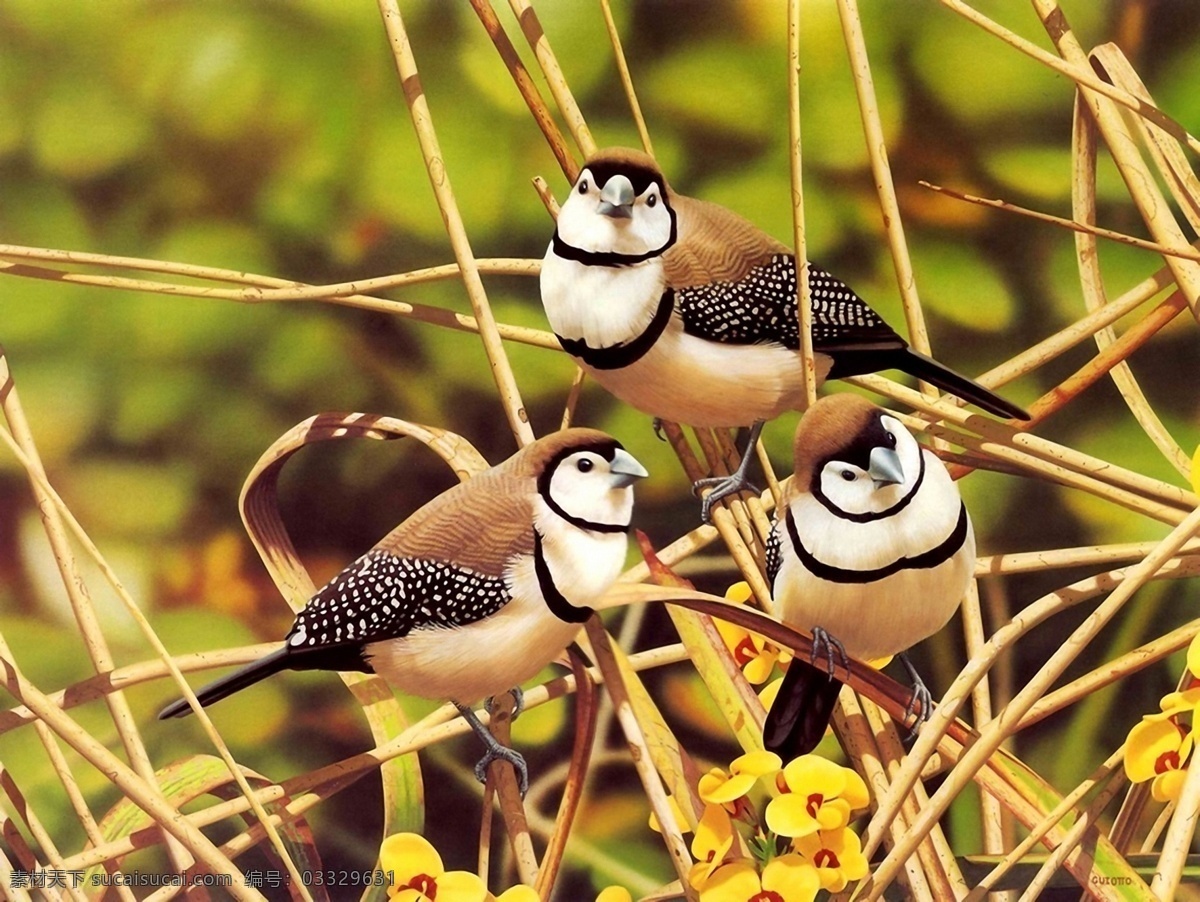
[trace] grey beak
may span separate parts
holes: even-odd
[[[876,489],[890,485],[903,483],[905,476],[899,457],[894,449],[882,447],[877,447],[872,450],[869,458],[870,464],[867,474],[872,478]]]
[[[632,217],[632,206],[635,196],[632,184],[627,177],[618,174],[610,177],[605,184],[601,192],[601,202],[597,208],[600,213],[615,219],[628,219]]]
[[[621,488],[630,486],[637,480],[649,476],[648,471],[631,455],[622,449],[616,449],[610,468],[614,488]]]

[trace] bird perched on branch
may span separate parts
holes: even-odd
[[[613,394],[652,416],[702,427],[751,426],[751,448],[765,420],[805,405],[799,331],[795,259],[788,248],[724,207],[674,193],[652,157],[634,150],[610,147],[589,158],[563,205],[541,269],[540,289],[547,316],[560,344],[584,369]],[[927,381],[998,416],[1028,419],[1026,412],[987,389],[913,349],[845,284],[810,262],[815,369],[818,382],[893,368]],[[748,489],[749,450],[732,477],[696,483],[713,487],[701,508],[705,519],[718,498]]]
[[[975,537],[961,496],[941,461],[888,412],[853,394],[834,394],[818,401],[802,416],[794,441],[794,472],[768,542],[766,566],[781,621],[814,635],[813,663],[793,658],[764,726],[764,745],[787,759],[811,751],[824,736],[841,684],[831,676],[834,654],[868,660],[899,654],[914,683],[912,709],[919,703],[921,721],[928,718],[931,696],[903,651],[940,629],[956,610],[972,578],[975,559]]]
[[[452,488],[427,503],[321,589],[297,615],[281,649],[199,690],[197,697],[204,707],[284,669],[375,672],[402,693],[453,702],[489,750],[475,769],[481,781],[490,762],[500,757],[516,766],[523,793],[529,779],[522,755],[500,745],[466,705],[518,686],[560,655],[618,576],[624,563],[634,499],[633,482],[648,475],[640,463],[610,436],[595,430],[574,428],[551,434],[529,445],[504,462]],[[158,718],[182,717],[192,710],[184,699],[165,707]]]

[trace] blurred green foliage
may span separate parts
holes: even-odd
[[[186,261],[324,283],[445,263],[451,258],[374,5],[337,0],[162,2],[150,0],[9,0],[0,6],[0,242]],[[314,304],[248,306],[7,278],[0,286],[0,335],[51,477],[177,653],[281,636],[290,617],[240,533],[236,493],[257,457],[286,427],[319,410],[383,412],[460,431],[495,462],[513,450],[477,338],[377,314]],[[928,194],[918,178],[1069,215],[1071,90],[1068,83],[937,5],[860,0],[876,90],[935,353],[964,372],[982,372],[1082,313],[1069,234]],[[729,205],[790,242],[785,13],[782,2],[637,0],[614,10],[659,156],[677,189]],[[467,4],[402,3],[450,176],[477,255],[541,257],[551,226],[528,180],[541,173],[561,195],[564,181]],[[808,249],[896,324],[903,324],[834,4],[804,3],[802,103]],[[328,576],[452,479],[430,455],[389,446],[310,450],[291,463],[281,496],[285,515],[315,576]],[[34,680],[52,690],[89,674],[19,468],[0,454],[0,627]],[[363,749],[369,735],[333,676],[289,674],[213,711],[218,725],[244,762],[279,779]],[[1198,7],[1183,0],[1076,0],[1065,11],[1084,45],[1116,40],[1166,109],[1194,132],[1200,127]],[[1164,529],[1090,497],[979,473],[962,484],[985,552],[1160,537]],[[636,143],[597,5],[577,0],[539,5],[546,32],[600,143]],[[1063,755],[1059,738],[1110,749],[1178,672],[1157,667],[1113,709],[1113,689],[1022,737],[1017,749],[1037,769],[1071,785],[1095,764],[1087,754]],[[638,520],[661,545],[696,524],[696,507],[668,448],[653,439],[647,419],[589,386],[578,419],[616,433],[655,473],[639,497]],[[1175,483],[1180,481],[1136,427],[1110,385],[1102,383],[1042,429],[1047,436]],[[1153,403],[1185,449],[1200,441],[1200,409],[1195,391],[1196,324],[1179,321],[1134,362]],[[646,811],[628,771],[609,768],[580,834],[649,880],[669,872],[641,823]],[[331,866],[368,867],[379,843],[376,801],[367,785],[316,814],[317,836]],[[0,738],[0,754],[55,836],[82,838],[29,730]],[[512,364],[538,432],[556,427],[573,369],[562,354],[510,345]],[[689,746],[722,762],[731,754],[695,681],[679,668],[652,682]],[[156,762],[205,748],[195,725],[151,721],[172,689],[157,683],[132,694]],[[1186,619],[1178,585],[1151,592],[1112,633],[1114,655]],[[440,815],[472,799],[455,781],[430,781],[430,834],[453,867],[469,863],[472,837]],[[516,725],[539,774],[563,757],[569,719],[561,705]],[[501,321],[543,327],[534,280],[489,279],[492,304]],[[1105,244],[1100,259],[1114,296],[1157,268],[1150,254]],[[1081,612],[1059,617],[1027,639],[1013,664],[1019,679],[1053,650]],[[150,655],[112,598],[95,591],[121,664]],[[1115,170],[1101,161],[1102,223],[1140,232]],[[1048,43],[1028,4],[989,0],[974,5],[1045,47]],[[1088,359],[1086,347],[1005,391],[1025,403]],[[920,649],[942,690],[963,654],[950,630]],[[1007,603],[1018,609],[1066,578],[1060,574],[1006,582]],[[449,282],[410,289],[403,297],[468,311],[461,286]],[[785,469],[795,417],[786,417],[766,431],[774,461]],[[974,851],[976,823],[968,803],[952,821],[958,852]],[[82,765],[76,769],[101,814],[116,796]],[[112,746],[115,739],[98,705],[74,713]],[[654,616],[640,643],[657,644],[668,635]],[[568,875],[567,892],[590,879],[584,869]],[[720,592],[733,577],[715,576],[700,585]],[[455,759],[474,760],[475,747],[453,746]],[[500,12],[512,38],[521,39],[507,9]],[[1103,641],[1077,667],[1097,662]]]

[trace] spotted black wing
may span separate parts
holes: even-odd
[[[286,642],[295,667],[302,667],[301,659],[311,652],[314,661],[307,666],[326,668],[328,655],[337,648],[357,651],[368,643],[403,637],[415,628],[464,626],[493,614],[511,599],[504,577],[485,575],[441,561],[398,556],[380,549],[369,552],[330,581],[297,616]]]
[[[773,589],[776,578],[781,566],[781,544],[780,531],[776,522],[769,533],[765,550],[765,567],[768,586]]]
[[[795,351],[800,347],[795,262],[791,255],[776,254],[767,262],[753,268],[743,277],[735,281],[716,282],[677,290],[677,303],[686,333],[714,341],[733,344],[777,343]],[[812,334],[814,349],[825,353],[900,350],[907,346],[906,342],[844,283],[810,262],[809,267],[813,322]]]

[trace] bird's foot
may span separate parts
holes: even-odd
[[[907,745],[914,741],[922,725],[930,719],[933,699],[930,691],[905,652],[897,656],[906,670],[913,685],[912,691],[906,711],[909,716],[914,718],[914,722],[908,730],[904,740]]]
[[[702,498],[701,513],[703,522],[707,523],[711,522],[711,511],[714,505],[723,498],[743,492],[752,492],[756,495],[761,494],[761,490],[748,480],[748,470],[754,454],[754,449],[763,429],[764,421],[757,421],[751,426],[745,450],[737,467],[728,477],[713,477],[697,480],[692,487],[693,494],[699,496],[705,487],[711,490]]]
[[[812,630],[813,639],[810,657],[811,662],[816,665],[819,658],[823,658],[829,678],[833,679],[836,663],[849,667],[849,661],[843,643],[820,626],[815,626]]]
[[[520,794],[523,799],[529,785],[528,769],[524,757],[518,752],[501,744],[482,723],[471,708],[456,702],[452,702],[486,748],[484,756],[475,764],[474,773],[479,782],[485,783],[487,779],[487,770],[492,763],[498,760],[506,761],[512,766],[517,776]]]
[[[663,432],[664,420],[659,417],[653,417],[652,424],[653,431],[657,439],[664,442],[669,441]]]
[[[513,698],[514,705],[510,720],[515,721],[523,711],[525,703],[523,690],[518,686],[507,691]],[[494,703],[494,697],[488,697],[485,701],[485,707],[489,714],[493,713]]]
[[[698,480],[693,484],[692,493],[698,497],[705,488],[712,488],[701,500],[701,514],[703,522],[711,523],[711,513],[713,506],[723,498],[743,492],[752,492],[760,495],[760,490],[748,479],[740,466],[738,471],[731,475],[723,477],[711,477]]]
[[[493,762],[500,760],[508,762],[513,768],[517,776],[520,796],[523,800],[528,790],[529,781],[527,765],[524,758],[519,752],[502,745],[489,735],[492,744],[485,743],[488,747],[484,755],[475,765],[474,772],[476,779],[481,783],[486,783],[488,769]]]

